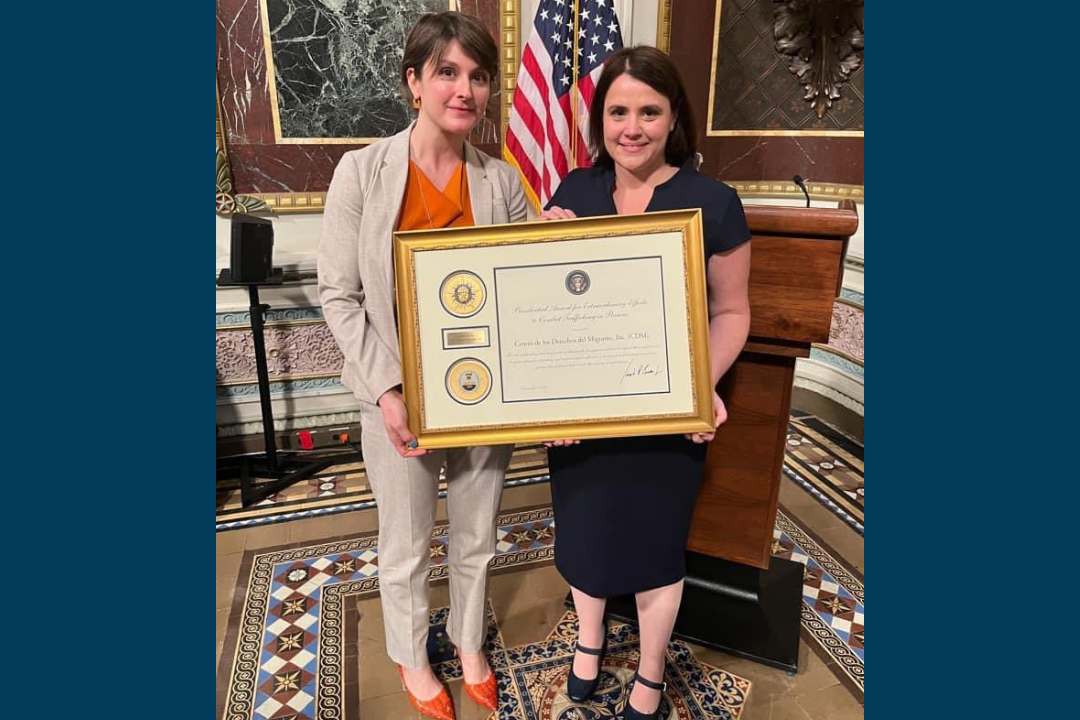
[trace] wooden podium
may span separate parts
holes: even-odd
[[[802,564],[771,557],[796,358],[809,356],[811,344],[828,342],[834,298],[839,296],[848,241],[859,225],[854,203],[846,199],[833,209],[746,205],[745,210],[753,238],[749,292],[751,311],[750,336],[743,352],[722,379],[719,390],[730,416],[708,448],[705,475],[696,506],[688,547],[686,585],[674,636],[790,671],[797,672],[803,573]],[[636,616],[633,596],[609,600],[609,614],[630,620]]]

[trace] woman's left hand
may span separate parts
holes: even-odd
[[[714,424],[714,428],[717,428],[727,420],[728,414],[724,403],[714,389],[713,394]],[[702,432],[684,435],[687,439],[699,444],[711,442],[715,436],[715,431],[713,432]]]
[[[542,210],[539,216],[538,220],[549,220],[572,219],[577,217],[575,213],[571,210],[562,208],[558,206],[553,206],[549,209]]]

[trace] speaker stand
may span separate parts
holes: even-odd
[[[767,570],[687,551],[687,576],[682,601],[673,633],[674,637],[784,670],[793,676],[797,671],[804,566],[796,562],[773,557]],[[606,616],[637,625],[636,603],[633,595],[608,598]],[[568,594],[566,604],[573,607],[572,594]]]
[[[254,282],[239,282],[233,280],[229,269],[222,270],[217,281],[218,287],[247,286],[249,291],[251,324],[259,388],[265,450],[264,454],[242,457],[240,468],[241,506],[246,508],[298,482],[312,477],[339,461],[334,459],[308,460],[279,456],[276,447],[264,337],[264,324],[265,312],[270,309],[270,305],[260,303],[258,288],[262,286],[279,286],[283,284],[283,271],[277,267],[266,280]],[[256,483],[255,479],[270,480]]]

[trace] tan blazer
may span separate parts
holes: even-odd
[[[319,298],[328,325],[345,358],[342,379],[360,401],[375,404],[382,393],[402,383],[400,355],[395,313],[392,236],[403,202],[408,173],[410,128],[365,148],[346,153],[336,169],[328,191],[317,260]],[[465,159],[472,213],[476,226],[529,220],[535,214],[525,197],[518,172],[508,164],[478,151],[466,142]]]

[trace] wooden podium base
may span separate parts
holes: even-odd
[[[768,571],[688,551],[684,594],[673,633],[674,637],[784,670],[791,674],[797,673],[803,577],[803,564],[772,557]],[[611,618],[636,624],[636,608],[634,596],[608,598],[606,613]],[[566,604],[572,607],[572,595],[568,594]]]

